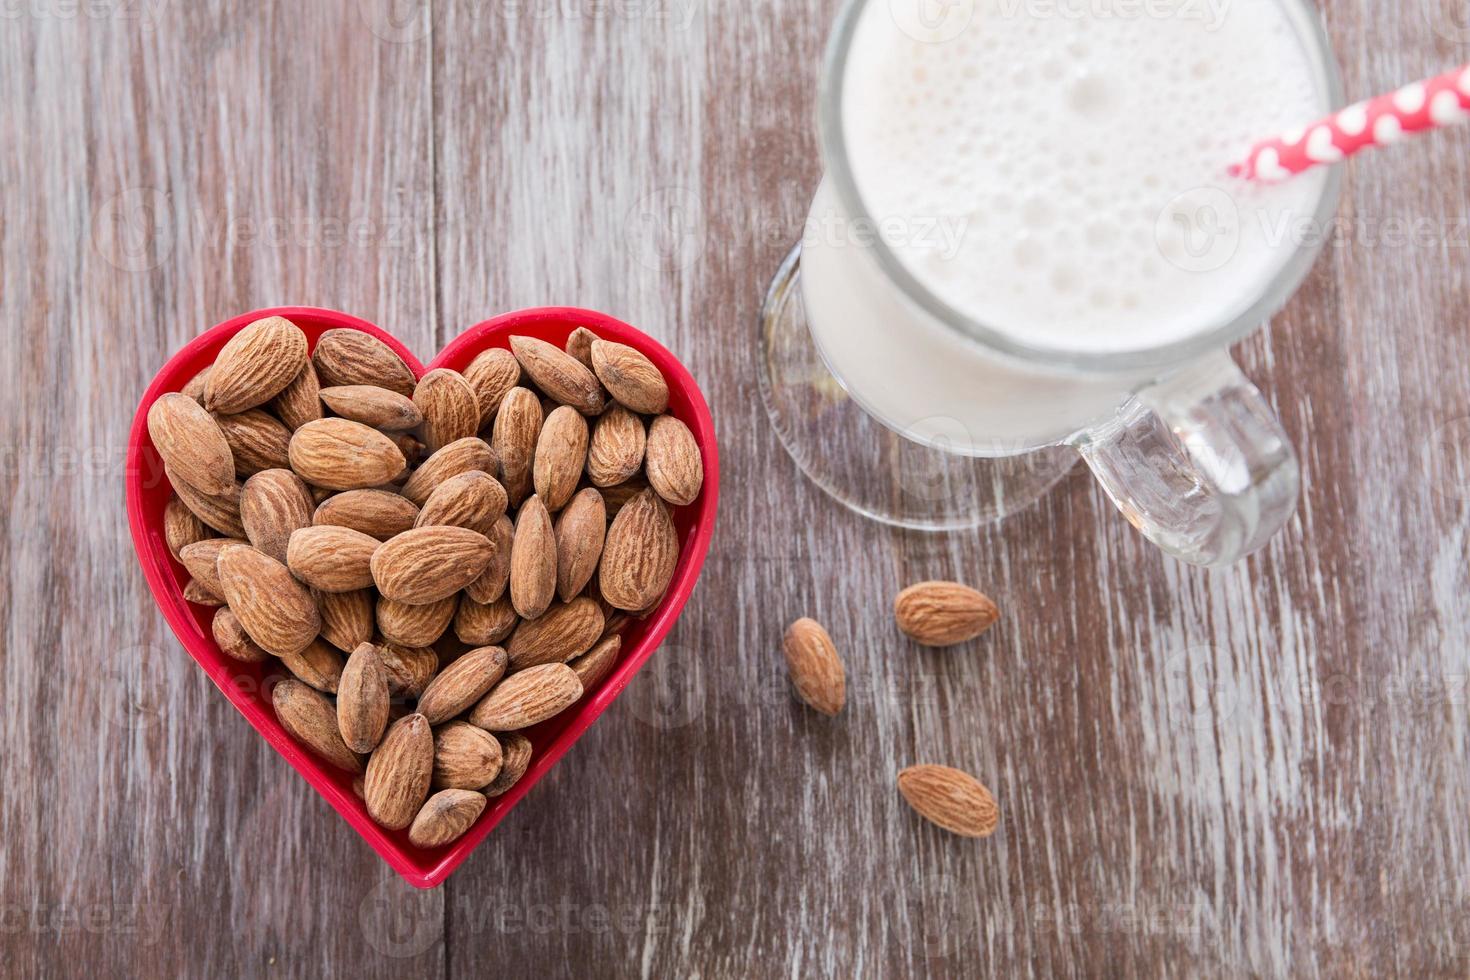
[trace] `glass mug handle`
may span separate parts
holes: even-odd
[[[1290,443],[1268,403],[1225,352],[1210,356],[1136,393],[1111,417],[1078,433],[1071,440],[1107,494],[1132,524],[1162,550],[1192,565],[1227,566],[1261,548],[1292,517],[1299,490],[1299,465]]]

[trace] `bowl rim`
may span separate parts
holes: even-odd
[[[507,312],[476,323],[450,340],[426,366],[396,337],[367,320],[335,310],[305,306],[263,308],[232,317],[201,333],[168,359],[146,387],[131,425],[125,475],[128,521],[136,555],[155,602],[184,649],[250,724],[407,883],[422,889],[440,885],[601,716],[663,642],[698,583],[712,541],[718,509],[719,481],[718,445],[712,417],[701,388],[685,366],[661,344],[638,329],[605,313],[569,306],[536,307]],[[675,391],[688,400],[689,418],[680,417],[690,428],[703,456],[705,477],[700,496],[683,511],[692,511],[691,529],[683,545],[670,587],[655,613],[642,622],[642,635],[621,652],[616,667],[576,709],[576,714],[533,759],[529,769],[508,793],[495,799],[469,832],[441,851],[424,852],[407,845],[406,831],[388,832],[367,817],[349,784],[326,776],[327,765],[285,733],[273,710],[267,711],[255,692],[242,691],[226,664],[208,658],[214,639],[198,635],[199,626],[183,597],[169,562],[175,561],[163,545],[164,562],[156,560],[160,528],[150,527],[145,513],[143,452],[152,446],[146,428],[147,411],[162,394],[180,390],[194,375],[185,368],[252,322],[268,316],[298,317],[367,333],[389,345],[419,377],[469,354],[506,346],[515,328],[539,324],[564,325],[571,321],[634,347],[652,359]],[[429,861],[414,857],[432,853]]]

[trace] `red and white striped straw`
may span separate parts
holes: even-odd
[[[1309,126],[1255,144],[1246,160],[1230,167],[1230,175],[1267,182],[1280,181],[1318,166],[1336,163],[1370,147],[1391,145],[1411,134],[1447,127],[1470,119],[1470,64],[1429,80],[1413,83],[1389,94],[1355,104]]]

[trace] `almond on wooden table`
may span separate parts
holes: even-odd
[[[253,475],[245,483],[241,494],[240,513],[246,536],[254,547],[280,562],[286,562],[291,534],[312,524],[313,505],[309,487],[290,469],[267,469]]]
[[[524,336],[512,336],[510,340],[511,348],[526,374],[545,393],[560,404],[568,405],[585,415],[598,415],[606,406],[606,394],[594,373],[574,357],[546,341]]]
[[[336,494],[323,501],[315,510],[311,523],[317,525],[332,525],[350,528],[384,541],[414,527],[420,511],[419,507],[407,498],[394,492],[377,489],[359,489]]]
[[[315,639],[320,629],[320,613],[309,592],[291,574],[287,567],[252,547],[237,544],[224,548],[218,556],[217,566],[224,597],[252,639],[267,652],[283,657],[301,652]]]
[[[218,496],[230,492],[236,485],[235,461],[230,446],[216,420],[192,399],[180,393],[168,393],[157,399],[149,409],[146,422],[150,438],[168,470],[179,478],[171,481],[177,490],[180,480],[203,495]]]
[[[289,458],[292,469],[303,479],[314,486],[340,491],[380,486],[389,482],[405,468],[406,462],[400,449],[388,436],[363,424],[339,418],[329,418],[308,423],[295,431],[289,444]]]
[[[466,587],[466,594],[478,603],[486,604],[497,601],[505,592],[509,581],[511,556],[514,538],[514,526],[509,516],[501,516],[486,535],[492,546],[492,557],[483,574]]]
[[[276,683],[272,691],[272,702],[278,719],[290,735],[331,763],[350,772],[363,773],[363,761],[343,741],[338,727],[337,716],[331,704],[319,693],[301,682],[287,679]]]
[[[432,784],[433,788],[455,788],[479,790],[493,782],[500,773],[503,761],[503,751],[500,741],[493,735],[466,722],[453,721],[434,729],[435,752]]]
[[[524,776],[532,760],[533,746],[525,736],[513,732],[497,735],[502,749],[502,765],[500,771],[495,778],[483,791],[487,797],[497,797],[506,793]]]
[[[251,409],[241,413],[232,415],[216,413],[214,417],[232,452],[236,474],[243,477],[265,470],[289,467],[289,444],[292,432],[278,420],[261,409]]]
[[[783,650],[792,682],[803,701],[823,714],[834,717],[845,705],[845,670],[834,643],[824,627],[813,619],[803,617],[790,625],[783,640]]]
[[[336,714],[340,733],[345,744],[354,752],[369,753],[376,747],[385,732],[389,718],[389,693],[387,679],[375,646],[366,641],[355,648],[345,664],[338,684]]]
[[[418,709],[433,726],[449,721],[474,705],[505,675],[508,662],[507,652],[499,647],[489,646],[470,651],[442,670],[429,684],[419,699]]]
[[[590,345],[594,372],[602,384],[617,402],[640,414],[659,414],[667,410],[669,394],[667,384],[661,373],[648,357],[630,346],[603,340],[596,340]]]
[[[926,646],[937,647],[956,645],[975,638],[991,627],[999,619],[999,610],[989,598],[976,590],[955,582],[929,581],[910,586],[898,594],[894,607],[895,616],[901,630],[916,642]]]
[[[588,487],[576,494],[558,517],[554,526],[557,554],[557,593],[563,601],[569,601],[584,590],[596,570],[603,551],[608,520],[602,495],[597,489]]]
[[[561,662],[531,667],[504,677],[473,709],[467,717],[471,724],[493,732],[510,732],[530,727],[555,716],[578,700],[582,694],[582,687],[575,671]]]
[[[371,577],[384,597],[412,604],[427,604],[451,597],[481,575],[491,559],[493,546],[484,535],[468,529],[448,526],[414,528],[382,543],[371,557]]]
[[[235,482],[223,494],[217,495],[206,494],[184,481],[165,463],[165,475],[177,496],[191,512],[210,528],[230,537],[245,538],[245,533],[240,514],[241,485]]]
[[[258,663],[267,661],[271,656],[254,643],[234,613],[227,607],[220,607],[213,617],[211,631],[216,643],[225,654],[235,660],[247,663]]]
[[[396,431],[412,429],[423,423],[424,419],[422,412],[412,399],[390,389],[369,385],[346,385],[321,389],[319,397],[336,415],[378,429]]]
[[[492,348],[478,354],[462,374],[475,392],[480,411],[479,427],[483,428],[492,421],[505,395],[512,389],[520,385],[522,370],[519,363],[511,351],[501,348]]]
[[[518,506],[532,492],[534,453],[543,423],[543,410],[539,399],[528,389],[518,387],[507,393],[493,422],[491,445],[499,461],[498,476],[506,491],[511,506]]]
[[[313,590],[312,595],[319,609],[321,620],[321,637],[338,649],[344,651],[355,651],[361,644],[369,642],[373,636],[375,617],[375,592],[369,588],[349,592],[331,593]]]
[[[177,559],[182,548],[214,536],[214,532],[205,525],[175,493],[170,499],[165,507],[163,523],[165,540],[171,554]]]
[[[414,605],[380,596],[376,604],[376,624],[381,635],[390,642],[409,647],[428,647],[434,644],[448,629],[454,618],[459,600],[458,594],[434,602]]]
[[[413,402],[423,416],[422,437],[429,451],[434,452],[459,439],[475,436],[479,429],[480,407],[474,389],[457,371],[441,368],[429,372],[418,382],[413,397]]]
[[[307,361],[308,344],[305,334],[292,322],[282,317],[273,316],[252,322],[232,337],[216,357],[205,385],[205,408],[212,412],[235,414],[265,404],[277,396],[295,380]]]
[[[409,833],[410,842],[421,848],[442,847],[458,839],[468,830],[483,811],[487,803],[486,797],[477,791],[459,789],[445,789],[434,794],[425,803],[413,821]]]
[[[638,472],[643,465],[646,445],[646,433],[642,420],[623,406],[615,404],[596,420],[591,432],[585,469],[589,480],[594,487],[605,488],[622,484]]]
[[[428,498],[415,521],[415,527],[436,525],[463,527],[487,535],[506,512],[508,504],[506,491],[495,478],[482,471],[469,471],[449,478],[439,485]]]
[[[498,457],[488,443],[477,437],[469,437],[450,444],[433,454],[413,472],[403,487],[402,495],[419,507],[423,506],[434,490],[446,480],[461,473],[476,470],[492,474],[499,472]]]
[[[671,516],[664,502],[651,490],[645,490],[622,508],[609,526],[599,569],[599,583],[602,596],[614,607],[634,613],[645,610],[665,593],[673,577],[679,553],[679,544]]]
[[[547,509],[537,496],[532,496],[522,506],[517,516],[510,560],[509,592],[512,603],[519,615],[526,619],[534,619],[543,614],[550,605],[556,590],[557,556],[554,529]]]
[[[671,416],[661,415],[653,420],[648,430],[645,454],[645,467],[649,483],[662,498],[672,505],[683,506],[690,504],[697,498],[703,483],[703,463],[699,448],[691,432],[683,422]]]
[[[409,826],[428,796],[433,769],[434,743],[429,723],[419,714],[411,714],[393,723],[369,759],[364,788],[368,812],[377,823],[391,831]]]
[[[384,668],[391,694],[414,699],[419,697],[440,669],[438,653],[431,647],[409,647],[390,642],[385,642],[378,645],[379,658]]]
[[[322,404],[319,397],[320,382],[313,364],[309,360],[290,384],[271,401],[270,408],[282,423],[293,432],[308,422],[323,418]]]
[[[539,618],[523,621],[517,628],[506,647],[512,669],[521,670],[546,663],[565,663],[590,649],[598,641],[604,626],[604,616],[596,602],[586,597],[578,597],[567,603],[555,603]]]
[[[990,836],[998,827],[999,812],[996,802],[989,790],[973,777],[960,770],[940,765],[918,765],[902,770],[898,776],[898,788],[911,807],[931,823],[958,835],[978,838]]]
[[[455,634],[460,641],[475,646],[481,646],[501,643],[513,633],[520,621],[508,595],[502,595],[491,603],[478,603],[467,593],[462,597],[453,625]]]
[[[307,585],[324,592],[342,593],[368,588],[375,583],[371,564],[375,554],[385,544],[370,536],[349,528],[325,525],[300,528],[291,534],[288,544],[287,564],[292,574]]]
[[[388,345],[364,332],[345,328],[327,330],[319,337],[311,358],[322,384],[329,387],[353,385],[369,385],[389,389],[407,397],[412,397],[417,381],[412,371]]]
[[[562,509],[572,497],[585,465],[589,440],[589,430],[585,418],[570,406],[563,405],[552,411],[546,418],[539,435],[534,454],[533,469],[533,482],[535,491],[552,513]]]
[[[337,693],[345,661],[344,654],[320,638],[311,640],[301,651],[279,655],[282,664],[299,680],[325,694]]]

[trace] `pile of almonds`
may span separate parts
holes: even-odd
[[[284,317],[269,317],[244,327],[182,392],[163,395],[148,411],[148,429],[176,495],[164,515],[167,546],[190,573],[185,598],[215,608],[213,635],[226,655],[247,663],[278,661],[292,676],[275,684],[271,698],[282,726],[325,760],[362,777],[359,790],[374,821],[425,848],[444,846],[466,832],[492,798],[508,791],[528,768],[533,746],[521,732],[571,707],[609,672],[619,655],[623,625],[659,606],[680,554],[671,508],[691,504],[703,488],[703,461],[689,428],[667,413],[668,387],[655,365],[639,351],[576,329],[563,349],[529,336],[481,353],[463,372],[435,369],[419,380],[389,346],[360,330],[329,329],[310,353],[306,334]]]
[[[976,590],[956,582],[928,581],[905,588],[894,601],[894,616],[900,630],[917,644],[936,648],[953,646],[977,638],[997,622],[1000,613],[991,599]],[[936,765],[916,765],[903,770],[897,775],[900,792],[914,809],[931,822],[951,832],[967,837],[987,837],[998,828],[999,811],[991,792],[974,777],[958,769]],[[784,635],[783,648],[789,674],[798,696],[812,708],[832,718],[841,712],[846,702],[845,667],[829,632],[812,618],[800,618],[791,624]]]

